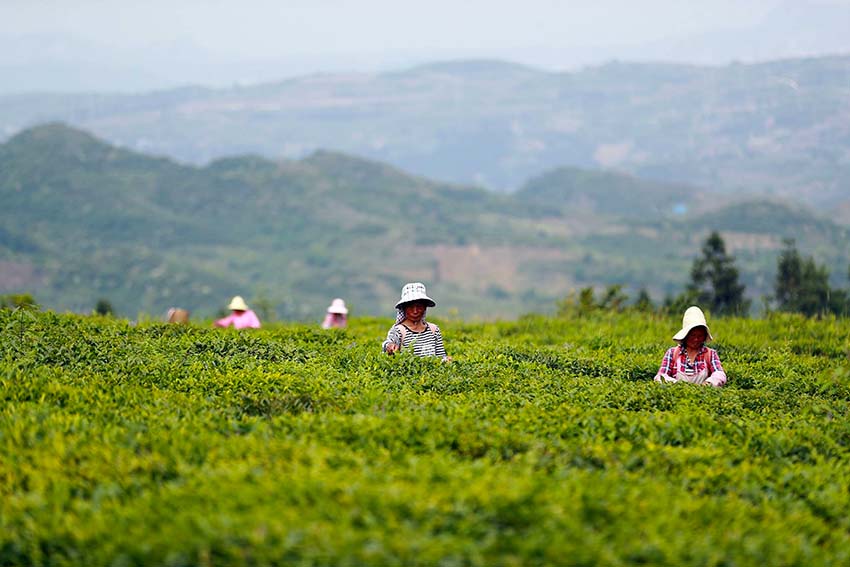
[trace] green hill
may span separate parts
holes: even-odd
[[[590,213],[631,217],[657,216],[671,214],[690,204],[704,202],[704,191],[696,188],[650,181],[621,173],[573,168],[558,168],[528,181],[515,195],[521,201],[549,206],[565,213]]]
[[[334,296],[345,297],[356,313],[387,314],[404,281],[424,280],[440,301],[440,315],[512,317],[528,310],[551,310],[555,300],[578,286],[620,283],[633,290],[645,285],[657,296],[678,290],[686,280],[691,260],[709,229],[720,229],[746,262],[741,269],[753,295],[769,291],[773,265],[783,237],[796,236],[803,251],[813,250],[840,275],[846,273],[847,231],[794,205],[761,201],[719,209],[723,202],[687,200],[700,192],[693,188],[655,183],[619,174],[562,169],[536,179],[514,195],[495,194],[483,189],[434,182],[377,162],[320,150],[302,160],[271,161],[255,156],[223,158],[201,168],[119,149],[63,124],[49,124],[22,132],[0,147],[0,293],[31,292],[47,307],[88,312],[99,298],[107,298],[123,315],[134,316],[139,310],[158,315],[174,304],[210,316],[237,293],[284,318],[316,319]],[[688,213],[672,206],[681,202],[692,206]]]
[[[532,207],[515,207],[509,198],[482,190],[439,184],[404,174],[386,165],[323,151],[297,162],[274,162],[250,156],[218,160],[201,169],[114,148],[81,132],[56,123],[21,133],[0,148],[0,186],[4,203],[0,246],[5,262],[35,267],[31,283],[39,297],[58,308],[87,309],[95,297],[107,296],[126,313],[140,309],[159,313],[173,303],[211,313],[235,292],[255,296],[263,291],[285,316],[315,316],[335,294],[352,298],[361,310],[382,311],[405,279],[417,277],[434,281],[434,255],[439,247],[463,247],[468,240],[481,245],[502,246],[541,242],[541,238],[522,223],[531,223],[536,213]],[[467,276],[452,273],[461,296]],[[511,216],[511,229],[498,221]]]

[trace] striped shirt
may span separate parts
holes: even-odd
[[[679,347],[671,347],[665,354],[658,372],[659,375],[665,375],[671,377],[675,377],[678,369],[688,375],[695,375],[700,373],[708,365],[708,375],[718,371],[725,373],[716,350],[703,346],[697,354],[693,362],[688,361],[687,354],[687,349]],[[675,360],[675,353],[678,348],[680,352],[677,360]]]
[[[392,343],[397,345],[402,348],[406,348],[413,344],[413,354],[421,357],[436,356],[446,359],[447,355],[444,345],[442,335],[439,327],[431,323],[427,323],[425,330],[418,332],[414,331],[405,326],[404,333],[401,331],[402,324],[393,325],[388,332],[387,338],[382,347],[385,352],[388,344]]]

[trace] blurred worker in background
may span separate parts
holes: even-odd
[[[236,329],[253,328],[260,328],[261,324],[256,314],[250,310],[244,300],[241,296],[234,296],[227,308],[231,310],[231,315],[215,321],[214,325],[218,327],[227,327],[231,325]]]
[[[347,328],[347,318],[348,310],[343,299],[339,298],[334,298],[327,310],[326,315],[321,324],[322,329],[339,328]]]
[[[189,311],[181,308],[171,307],[167,312],[166,319],[168,323],[187,324],[189,320]]]

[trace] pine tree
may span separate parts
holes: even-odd
[[[716,230],[706,240],[702,248],[702,256],[694,260],[691,272],[691,283],[688,287],[690,292],[694,294],[699,305],[706,307],[714,313],[719,315],[723,314],[744,315],[749,311],[750,301],[744,297],[745,286],[739,282],[739,272],[736,266],[734,257],[727,254],[724,241]]]
[[[787,238],[784,242],[785,247],[777,261],[777,274],[775,282],[775,297],[779,311],[796,311],[797,300],[800,293],[802,270],[802,260],[793,240]]]
[[[802,313],[808,316],[817,315],[827,312],[838,312],[842,311],[843,306],[837,305],[843,301],[833,301],[832,297],[833,293],[829,285],[829,273],[826,267],[817,265],[813,257],[803,259],[797,250],[793,240],[786,240],[784,249],[778,259],[775,286],[775,294],[778,310]]]

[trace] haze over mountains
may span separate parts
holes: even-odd
[[[736,61],[745,63],[850,52],[850,4],[844,0],[751,0],[736,8],[733,2],[663,2],[647,0],[636,9],[623,2],[604,0],[592,4],[528,1],[514,8],[474,1],[459,5],[436,1],[412,17],[410,8],[379,0],[363,0],[355,8],[337,4],[332,10],[289,3],[281,7],[265,0],[220,1],[213,4],[185,0],[178,6],[158,0],[147,1],[142,9],[128,4],[76,2],[71,9],[50,0],[34,3],[11,0],[0,5],[0,77],[0,94],[48,92],[130,92],[160,90],[190,85],[225,86],[267,83],[305,74],[351,72],[377,73],[407,68],[435,60],[502,59],[551,70],[574,70],[615,60],[720,65]]]
[[[561,166],[614,169],[661,181],[695,185],[719,194],[757,193],[797,199],[823,210],[847,210],[850,179],[850,55],[720,67],[613,63],[572,73],[554,73],[498,61],[471,61],[431,64],[396,73],[307,76],[267,85],[222,89],[189,88],[135,95],[33,95],[0,97],[0,131],[10,134],[45,121],[60,120],[92,132],[117,145],[200,165],[223,156],[251,153],[273,158],[300,158],[318,149],[344,152],[386,162],[409,172],[451,182],[513,191],[530,178]]]
[[[98,298],[108,298],[124,316],[142,311],[157,314],[176,304],[210,316],[236,293],[275,309],[279,317],[317,318],[333,296],[344,296],[358,314],[388,314],[402,282],[424,280],[440,302],[441,316],[510,317],[532,310],[553,310],[555,300],[580,286],[622,284],[632,293],[644,285],[656,298],[682,290],[692,260],[709,229],[719,229],[739,261],[743,278],[753,296],[769,292],[782,239],[793,236],[801,247],[832,267],[834,279],[842,285],[850,244],[848,230],[794,205],[760,200],[724,201],[691,186],[653,182],[608,172],[560,168],[532,180],[511,196],[419,178],[382,164],[325,150],[299,160],[269,160],[254,156],[222,158],[200,168],[117,148],[69,126],[54,123],[20,132],[0,148],[0,293],[30,291],[48,308],[88,312]]]

